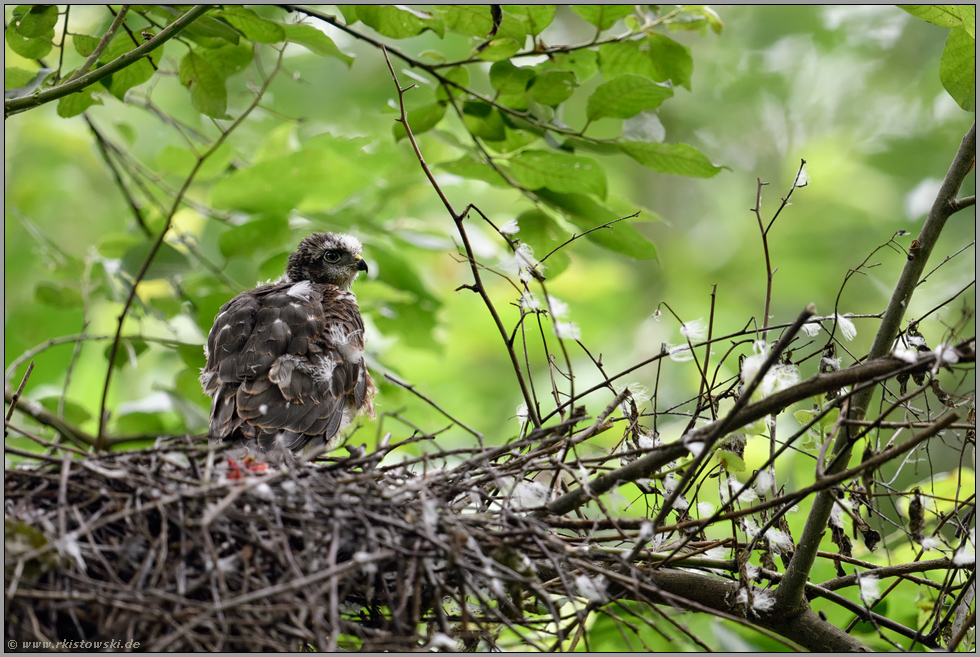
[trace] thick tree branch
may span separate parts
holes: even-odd
[[[754,624],[777,633],[814,652],[870,652],[869,648],[837,627],[822,619],[804,604],[787,611],[776,606],[777,611],[771,614],[760,613],[749,619]],[[688,600],[702,607],[738,616],[745,617],[744,606],[736,603],[739,582],[692,572],[684,572],[668,569],[658,569],[644,574],[646,579],[667,595],[659,602],[684,605],[684,601]]]
[[[948,219],[955,211],[953,203],[966,176],[974,166],[976,154],[976,127],[975,122],[965,136],[953,160],[931,210],[918,236],[912,243],[907,261],[883,316],[868,356],[869,360],[881,358],[890,352],[913,293],[924,270],[929,257]],[[834,496],[831,491],[823,491],[816,496],[805,525],[799,543],[776,594],[776,604],[782,607],[793,607],[802,599],[806,582],[833,508]],[[833,475],[847,467],[858,427],[846,423],[838,434],[833,450],[834,460],[825,474]],[[863,420],[876,387],[870,386],[856,392],[850,401],[845,417],[851,420]]]

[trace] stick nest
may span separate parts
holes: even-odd
[[[581,595],[583,562],[569,563],[577,548],[574,535],[553,530],[525,511],[545,485],[533,481],[530,455],[482,451],[437,470],[428,459],[381,468],[378,454],[314,463],[270,464],[267,472],[226,450],[209,448],[186,439],[145,451],[47,459],[43,465],[5,470],[7,637],[23,640],[100,641],[139,642],[138,650],[243,651],[317,649],[400,650],[508,647],[504,637],[543,649],[554,646],[585,611],[582,602],[564,619],[557,609],[573,595]],[[588,556],[592,575],[614,565],[602,553]]]

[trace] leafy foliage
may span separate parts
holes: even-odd
[[[679,439],[726,415],[744,385],[742,363],[760,355],[810,299],[831,309],[779,362],[829,374],[839,353],[863,363],[873,332],[912,248],[898,217],[921,220],[963,131],[961,110],[975,110],[975,10],[951,5],[876,9],[867,15],[840,8],[731,9],[736,29],[704,6],[342,5],[331,11],[294,6],[19,6],[6,9],[5,115],[8,121],[5,378],[9,399],[33,359],[20,407],[35,431],[88,449],[149,444],[163,434],[201,433],[209,410],[198,383],[202,344],[219,307],[239,291],[282,274],[289,250],[314,229],[353,232],[362,237],[371,272],[354,286],[367,320],[370,364],[381,389],[379,423],[360,427],[351,442],[412,435],[398,453],[413,456],[474,438],[461,425],[475,426],[488,446],[535,436],[539,424],[591,421],[627,385],[627,372],[655,391],[621,399],[609,421],[626,427],[620,440],[605,429],[560,452],[562,478],[542,468],[541,478],[573,488],[648,451],[661,434]],[[749,505],[736,490],[762,491],[770,504],[815,481],[813,461],[842,425],[840,403],[818,394],[800,408],[782,407],[739,428],[743,448],[726,443],[688,450],[622,488],[631,500],[602,500],[601,514],[629,515],[634,539],[641,520],[693,522]],[[931,351],[972,334],[974,323],[968,289],[969,221],[944,232],[955,245],[905,311]],[[949,512],[967,507],[948,483],[972,480],[973,469],[950,438],[941,454],[927,527],[950,555],[956,547]],[[903,529],[903,500],[927,485],[899,466],[866,476],[890,481],[881,501],[854,512],[891,529],[889,551],[925,545]],[[629,602],[620,610],[589,605],[591,648],[618,648],[622,617],[628,618],[642,647],[668,648],[647,607]],[[963,373],[944,360],[910,404],[930,403],[914,431],[973,399]],[[770,649],[775,640],[750,628],[704,617],[668,634],[671,638],[730,649]],[[888,616],[910,628],[947,625],[952,601],[923,582],[896,579],[899,594],[924,600],[922,607],[890,606]],[[794,206],[764,216],[762,178],[795,169],[804,154],[818,183]],[[774,571],[778,550],[733,518],[724,531],[756,565]],[[859,595],[821,608],[839,628],[868,615]],[[778,438],[788,444],[769,489],[756,483]],[[876,625],[864,623],[854,632],[874,648],[895,647]],[[743,210],[753,190],[766,263]],[[665,299],[681,327],[681,341],[653,314]],[[813,566],[811,581],[831,580],[840,566],[824,558]],[[712,312],[712,333],[699,338],[686,320]],[[849,551],[846,532],[834,530],[821,549]],[[845,306],[862,329],[855,343],[844,329]],[[769,381],[750,401],[759,405],[786,381]],[[882,409],[896,400],[890,379],[877,393]],[[855,547],[863,569],[887,561]],[[865,455],[845,451],[839,467],[859,467]],[[878,450],[904,427],[873,434]],[[841,52],[832,81],[817,76]],[[788,513],[790,534],[798,538],[804,522]],[[10,437],[14,449],[38,449],[32,440]],[[415,396],[419,390],[443,404],[435,409]],[[791,192],[807,184],[799,178],[784,183]],[[855,480],[842,484],[856,501]]]

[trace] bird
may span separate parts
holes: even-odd
[[[228,441],[262,453],[296,453],[334,450],[344,442],[343,431],[360,413],[374,418],[374,384],[365,365],[364,324],[351,286],[360,272],[368,272],[360,240],[350,235],[326,232],[307,235],[289,257],[283,277],[240,294],[220,307],[204,348],[206,363],[199,376],[204,392],[211,397],[209,436],[214,444]]]

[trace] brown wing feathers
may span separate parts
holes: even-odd
[[[333,285],[304,282],[267,285],[240,295],[222,307],[208,338],[208,360],[201,377],[206,393],[213,395],[211,431],[212,437],[256,444],[264,449],[278,447],[295,450],[311,443],[319,446],[330,440],[360,409],[374,415],[370,395],[374,392],[363,359],[363,324],[353,295]]]

